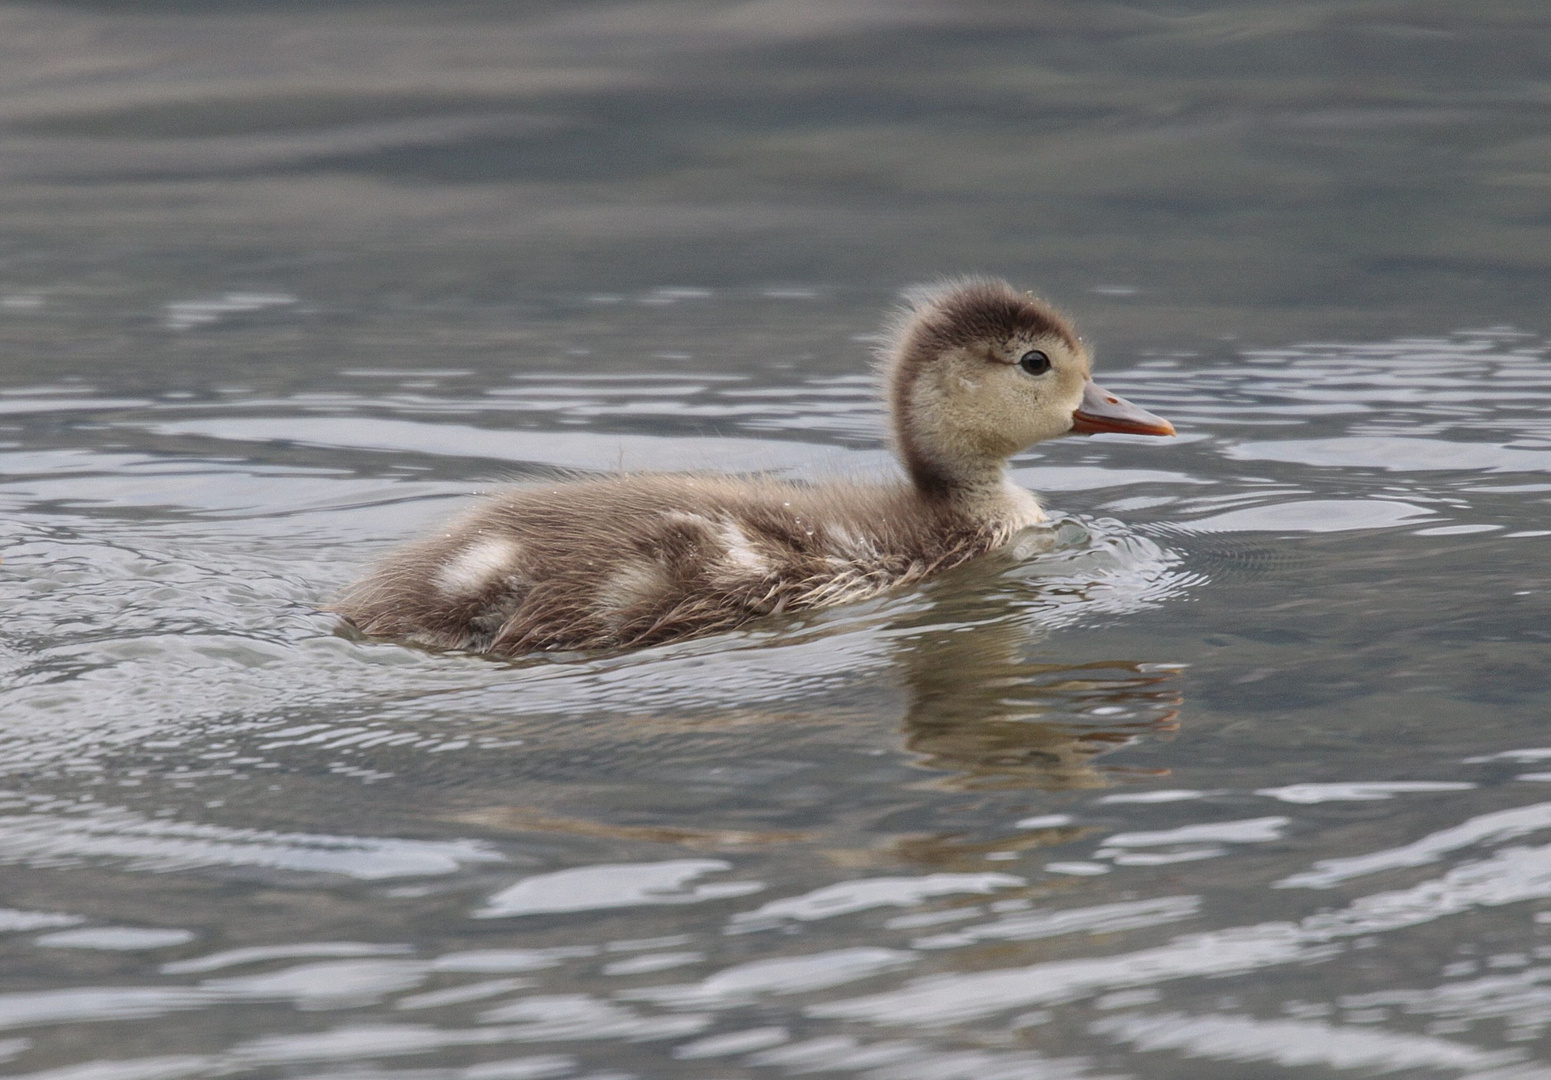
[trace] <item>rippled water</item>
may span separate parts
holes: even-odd
[[[1551,350],[1545,313],[1544,21],[1532,5],[1484,4],[1466,23],[1434,6],[1242,5],[1209,11],[877,4],[461,6],[438,18],[369,3],[322,14],[267,2],[227,16],[96,4],[0,9],[11,28],[0,108],[10,241],[0,274],[0,1072],[43,1080],[205,1077],[497,1080],[834,1076],[897,1080],[1391,1075],[1512,1080],[1551,1078],[1551,787],[1547,542],[1551,526]],[[867,366],[881,314],[908,280],[971,267],[1001,271],[1064,300],[1097,343],[1103,384],[1175,421],[1179,439],[1064,439],[1014,462],[1054,513],[1020,548],[876,601],[638,653],[496,661],[342,637],[319,607],[379,554],[503,483],[570,470],[709,468],[811,477],[890,470]]]

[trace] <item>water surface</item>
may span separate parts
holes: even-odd
[[[631,5],[402,7],[253,4],[229,13],[102,3],[7,7],[0,286],[0,1070],[53,1080],[229,1076],[465,1080],[834,1076],[890,1080],[1393,1075],[1511,1080],[1551,1078],[1551,737],[1545,736],[1551,471],[1551,343],[1544,311],[1547,27],[1533,5],[1484,4],[1467,16],[1420,2],[1384,6]],[[1096,343],[1103,383],[1177,423],[1174,442],[1108,436],[1042,445],[1013,463],[1053,516],[1017,549],[877,601],[635,653],[492,660],[349,639],[319,608],[376,556],[506,482],[623,467],[888,475],[868,365],[883,312],[910,281],[963,269],[1000,272],[1062,300]]]

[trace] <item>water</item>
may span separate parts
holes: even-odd
[[[1447,10],[1415,0],[1377,9],[1264,3],[1087,8],[902,4],[308,6],[40,5],[3,12],[0,313],[0,1072],[59,1080],[213,1077],[473,1080],[831,1076],[894,1080],[1391,1075],[1508,1080],[1551,1078],[1551,744],[1546,734],[1551,437],[1544,14],[1524,2]],[[1001,273],[1061,300],[1096,344],[1103,384],[1176,422],[1174,442],[1108,437],[1045,444],[1014,462],[1054,515],[1026,547],[877,601],[638,653],[495,662],[348,639],[318,607],[379,554],[508,480],[619,467],[886,473],[866,364],[882,314],[906,283],[969,268]]]

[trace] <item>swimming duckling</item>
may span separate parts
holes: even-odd
[[[1034,495],[1010,482],[1006,459],[1036,443],[1077,431],[1173,435],[1171,424],[1099,388],[1090,379],[1090,354],[1067,321],[1049,306],[1003,282],[975,279],[941,289],[901,313],[880,363],[895,448],[909,479],[882,483],[843,481],[820,484],[709,474],[631,474],[520,487],[494,496],[431,537],[397,551],[347,591],[333,609],[364,633],[438,647],[500,654],[639,646],[731,628],[759,616],[855,601],[944,571],[1008,543],[1014,534],[1046,517]]]

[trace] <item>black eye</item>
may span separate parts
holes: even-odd
[[[1047,354],[1038,350],[1033,350],[1024,354],[1019,361],[1019,365],[1023,370],[1032,375],[1041,375],[1049,371],[1051,367],[1051,362]]]

